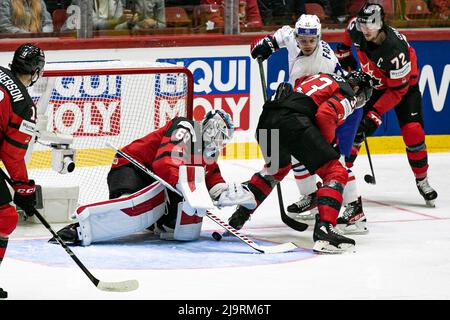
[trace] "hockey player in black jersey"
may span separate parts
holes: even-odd
[[[335,230],[338,215],[342,204],[342,192],[348,180],[348,172],[338,160],[340,156],[336,136],[336,128],[358,107],[365,103],[369,98],[372,92],[372,84],[371,77],[359,71],[355,71],[344,77],[331,74],[320,74],[301,77],[296,82],[294,92],[289,92],[281,84],[273,101],[269,101],[264,104],[257,126],[257,138],[266,164],[263,170],[254,174],[247,184],[248,188],[254,195],[258,206],[264,201],[276,185],[284,178],[291,168],[291,161],[292,157],[304,164],[308,171],[315,173],[322,179],[323,184],[317,191],[317,205],[319,213],[316,217],[316,221],[313,235],[314,245],[314,251],[328,253],[337,253],[345,251],[355,245],[354,240],[344,236]],[[248,209],[238,205],[237,211],[229,218],[229,224],[237,229],[241,228],[256,209]]]
[[[438,194],[429,184],[427,175],[428,167],[427,151],[426,147],[421,96],[418,84],[419,70],[415,51],[400,32],[386,24],[384,20],[384,9],[380,4],[368,3],[361,8],[356,18],[351,20],[345,32],[343,41],[337,48],[337,55],[344,69],[351,69],[356,66],[356,62],[351,52],[351,44],[355,46],[361,69],[372,76],[375,82],[373,95],[364,108],[364,115],[356,135],[351,155],[346,161],[350,167],[354,161],[365,136],[371,136],[382,123],[382,115],[390,109],[394,109],[398,120],[401,132],[406,148],[406,152],[409,163],[415,177],[418,190],[425,200],[426,204],[433,207]]]

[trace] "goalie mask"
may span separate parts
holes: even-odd
[[[368,74],[361,71],[352,71],[345,76],[346,81],[350,84],[355,93],[356,100],[356,104],[355,108],[357,109],[362,107],[370,98],[372,94],[373,88],[373,81],[372,77]]]
[[[202,122],[202,132],[204,155],[208,158],[216,158],[219,154],[220,150],[224,148],[225,144],[231,140],[234,132],[234,126],[232,122],[231,118],[229,114],[222,110],[214,110],[207,113]]]

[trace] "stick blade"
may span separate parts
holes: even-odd
[[[284,212],[281,213],[281,218],[284,223],[291,228],[297,231],[303,232],[304,231],[309,227],[309,225],[305,223],[300,222],[290,217]]]
[[[136,290],[139,286],[139,284],[137,280],[126,280],[128,281],[116,282],[109,282],[99,281],[97,288],[103,291],[114,292],[127,292]]]
[[[275,253],[283,253],[294,250],[298,248],[294,243],[290,242],[286,243],[284,243],[279,245],[271,246],[258,246],[256,249],[261,252],[264,253],[274,254]]]

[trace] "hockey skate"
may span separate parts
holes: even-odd
[[[174,235],[176,219],[171,216],[167,215],[163,215],[159,220],[150,227],[146,229],[150,230],[162,240],[174,240]]]
[[[238,230],[240,230],[244,225],[246,221],[250,219],[251,214],[251,210],[244,208],[246,207],[238,206],[237,209],[228,220],[228,224],[232,227]]]
[[[369,231],[366,225],[367,221],[363,211],[361,197],[358,197],[358,200],[355,201],[348,204],[342,216],[337,219],[336,228],[343,234],[365,234]]]
[[[80,227],[79,223],[75,223],[73,224],[67,225],[67,226],[57,232],[59,236],[67,245],[71,245],[76,246],[81,245],[81,242],[78,230]],[[52,237],[48,242],[51,243],[58,244],[58,241],[54,238],[56,237]]]
[[[335,229],[331,223],[323,221],[321,221],[319,215],[317,215],[314,230],[313,236],[314,244],[313,251],[320,253],[329,253],[331,254],[342,253],[352,249],[355,245],[355,241],[342,235]]]
[[[423,179],[419,180],[416,179],[416,184],[418,189],[420,193],[423,197],[425,201],[427,206],[431,207],[435,207],[435,200],[437,197],[437,192],[429,185],[427,176]]]
[[[315,192],[308,195],[302,196],[299,201],[296,202],[287,207],[287,211],[291,213],[296,213],[295,220],[314,220],[315,216],[318,212],[317,207],[317,193]]]

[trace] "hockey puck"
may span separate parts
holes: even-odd
[[[0,290],[0,299],[6,299],[8,297],[8,293],[7,292],[2,290],[1,288]]]
[[[220,241],[222,238],[222,234],[221,236],[218,232],[214,232],[213,231],[212,236],[216,241]]]
[[[374,177],[370,175],[365,175],[364,178],[365,182],[371,184],[375,184]]]

